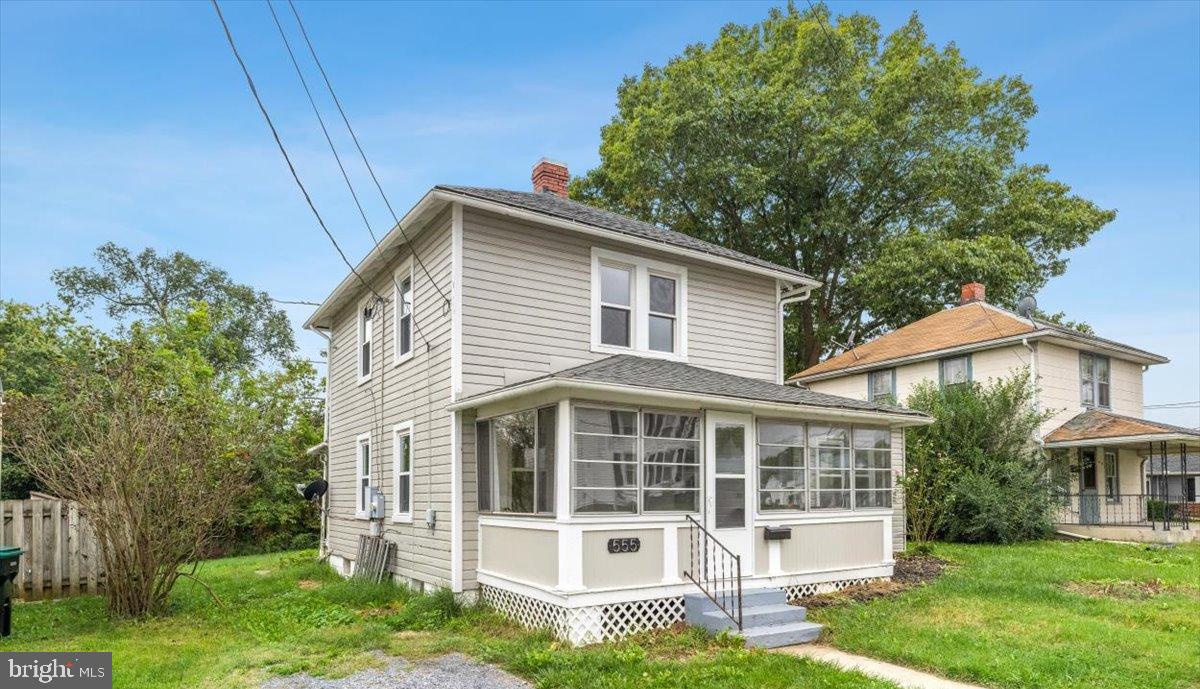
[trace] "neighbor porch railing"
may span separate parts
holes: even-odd
[[[1108,494],[1100,492],[1071,492],[1062,494],[1058,519],[1058,523],[1078,525],[1115,526],[1138,526],[1157,529],[1191,528],[1192,524],[1200,519],[1200,503],[1187,501],[1183,496],[1168,496],[1139,493]]]
[[[743,629],[742,610],[742,576],[740,556],[734,553],[721,543],[694,517],[687,515],[690,530],[689,543],[690,548],[689,565],[684,575],[701,589],[705,595],[736,624],[739,631]]]

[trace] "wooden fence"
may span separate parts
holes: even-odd
[[[19,599],[32,600],[98,592],[104,577],[94,535],[86,517],[75,504],[58,498],[0,501],[0,544],[21,547],[25,552],[21,555],[20,568],[14,583],[14,593]]]

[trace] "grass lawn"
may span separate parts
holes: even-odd
[[[839,689],[896,689],[891,685],[793,656],[740,649],[735,640],[706,637],[696,632],[658,634],[617,644],[581,649],[564,648],[544,634],[527,632],[482,611],[469,610],[453,616],[447,596],[412,596],[392,585],[366,586],[340,579],[308,553],[233,558],[205,563],[200,574],[225,605],[218,608],[196,583],[183,579],[172,594],[170,616],[148,621],[113,623],[106,620],[102,598],[88,597],[15,605],[14,636],[0,641],[0,651],[112,651],[114,664],[114,686],[123,688],[216,687],[252,687],[268,676],[305,672],[338,677],[380,662],[374,650],[414,660],[457,650],[505,668],[543,688],[575,687],[725,689],[736,687]]]
[[[940,579],[892,598],[812,610],[810,616],[830,626],[829,641],[840,648],[974,683],[1006,688],[1054,688],[1065,687],[1162,689],[1200,686],[1200,544],[1169,548],[1089,542],[1050,541],[1008,546],[936,545],[933,553],[954,563]]]

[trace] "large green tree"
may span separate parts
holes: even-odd
[[[1048,167],[1018,160],[1027,142],[1027,122],[1037,111],[1027,83],[1015,76],[984,77],[953,45],[934,46],[916,15],[886,37],[875,19],[859,13],[833,20],[824,4],[802,11],[789,4],[753,26],[727,25],[712,44],[695,44],[663,66],[647,66],[618,87],[617,115],[602,129],[601,164],[571,184],[572,197],[610,208],[803,271],[824,282],[811,299],[790,308],[786,330],[789,369],[797,370],[846,345],[853,345],[955,302],[961,282],[975,280],[986,283],[991,300],[1010,306],[1066,269],[1065,252],[1081,245],[1115,216],[1050,178]]]
[[[266,359],[281,361],[295,353],[295,340],[286,313],[276,306],[267,293],[233,281],[227,273],[213,265],[180,252],[162,256],[150,247],[134,255],[129,249],[110,242],[96,248],[96,266],[76,266],[56,270],[51,274],[60,298],[70,309],[87,308],[100,301],[109,316],[119,321],[145,319],[163,325],[169,324],[176,312],[189,309],[199,302],[206,302],[215,338],[202,350],[210,362],[222,369],[251,366]],[[219,349],[211,345],[219,341],[226,345]]]

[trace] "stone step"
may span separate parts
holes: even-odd
[[[818,638],[823,627],[819,624],[806,621],[788,624],[763,626],[743,629],[741,633],[747,647],[774,648],[812,642]]]
[[[743,628],[795,623],[806,620],[806,608],[785,604],[777,604],[751,607],[743,609]],[[736,628],[736,624],[724,611],[718,610],[704,612],[697,616],[688,617],[688,622],[714,632]]]
[[[781,589],[775,588],[747,590],[743,592],[743,608],[760,606],[786,604],[786,593]],[[712,611],[717,611],[721,609],[703,593],[684,595],[685,609],[688,615],[697,615]]]

